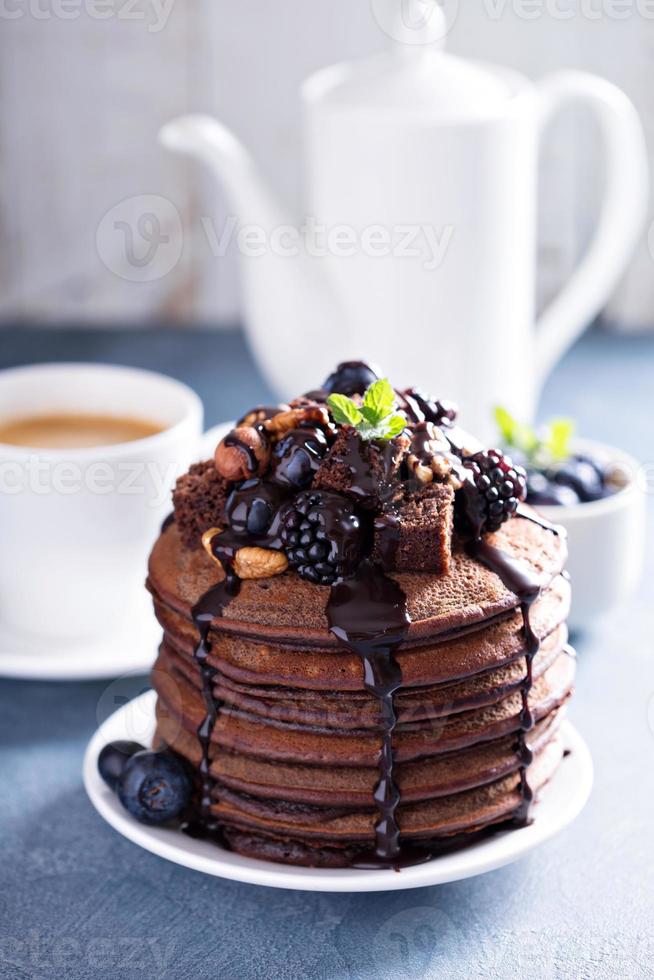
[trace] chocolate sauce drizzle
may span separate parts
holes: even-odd
[[[201,751],[201,759],[199,769],[201,778],[199,818],[201,826],[191,825],[185,829],[192,836],[202,836],[201,832],[217,832],[219,828],[211,819],[211,803],[210,746],[220,707],[213,694],[213,689],[216,670],[207,661],[213,649],[209,639],[210,628],[214,618],[222,616],[225,609],[240,590],[241,580],[233,569],[234,554],[240,545],[228,531],[215,536],[212,542],[212,550],[222,565],[225,572],[225,578],[206,592],[192,608],[192,620],[199,634],[199,641],[194,651],[194,659],[200,671],[203,697],[206,713],[197,730],[197,736]]]
[[[398,482],[393,472],[399,450],[391,441],[372,441],[364,444],[359,434],[353,430],[347,434],[345,448],[339,458],[341,463],[349,469],[352,479],[349,490],[363,508],[374,506],[377,503],[384,503],[395,491]]]
[[[495,573],[509,591],[513,592],[519,600],[522,617],[526,651],[525,655],[526,671],[520,688],[522,705],[519,719],[520,725],[516,747],[519,762],[521,803],[514,815],[514,822],[522,826],[528,822],[533,793],[527,778],[527,770],[533,759],[533,753],[527,741],[527,733],[534,727],[534,719],[529,703],[529,697],[533,683],[533,661],[540,648],[540,639],[534,631],[531,622],[531,608],[542,592],[542,582],[528,566],[480,538],[474,538],[465,544],[468,554]]]
[[[363,559],[354,574],[332,585],[326,611],[330,630],[344,647],[359,657],[363,667],[364,688],[379,702],[381,723],[381,742],[378,766],[380,775],[372,796],[379,815],[375,827],[375,849],[359,855],[352,866],[363,868],[398,868],[428,860],[440,851],[438,841],[424,848],[401,843],[397,814],[401,796],[395,779],[393,737],[396,726],[395,695],[402,685],[402,672],[395,655],[406,638],[410,623],[405,594],[396,581],[369,559]],[[209,639],[210,626],[239,592],[241,581],[232,568],[233,556],[243,542],[228,531],[214,537],[212,550],[225,569],[225,579],[205,593],[192,610],[193,621],[201,637],[193,655],[200,670],[206,714],[197,730],[201,751],[201,792],[199,822],[184,829],[193,836],[219,835],[220,827],[211,817],[210,745],[220,707],[213,694],[216,670],[207,662],[212,649]],[[465,544],[468,554],[495,573],[520,602],[526,648],[526,672],[520,688],[522,702],[516,748],[519,764],[521,801],[513,816],[514,825],[528,823],[533,794],[526,774],[534,756],[526,737],[535,724],[528,698],[533,684],[533,662],[541,643],[531,624],[531,608],[542,592],[542,583],[526,565],[481,538],[475,538]]]
[[[395,563],[400,543],[400,524],[398,515],[390,511],[375,518],[374,527],[379,557],[382,567],[386,570],[391,570],[395,567]]]
[[[395,778],[393,735],[396,728],[395,694],[402,686],[402,672],[395,655],[407,636],[410,621],[405,594],[398,583],[369,558],[363,559],[353,573],[332,585],[326,611],[329,627],[342,646],[357,655],[362,663],[364,687],[379,703],[381,726],[378,781],[372,794],[378,814],[374,850],[361,854],[352,866],[368,868],[397,868],[428,859],[440,851],[437,840],[420,849],[401,842],[397,813],[401,797]],[[243,544],[243,537],[226,530],[213,538],[212,551],[224,568],[226,578],[203,595],[191,612],[200,639],[193,655],[200,671],[206,713],[196,733],[201,747],[201,789],[199,822],[185,829],[194,836],[220,835],[220,827],[211,817],[210,746],[220,707],[213,694],[216,671],[208,662],[212,649],[209,637],[210,626],[239,592],[241,581],[232,568],[235,553]],[[526,671],[520,687],[521,707],[516,748],[520,777],[520,803],[513,816],[513,823],[527,824],[533,795],[527,776],[534,755],[526,738],[535,721],[528,701],[533,683],[533,662],[541,643],[531,624],[531,608],[542,592],[542,582],[529,567],[478,536],[465,542],[466,552],[497,575],[505,587],[518,598],[523,621]],[[363,454],[359,436],[353,431],[348,437],[340,461],[348,467],[353,478],[350,490],[364,507],[374,496],[379,503],[392,494],[394,483],[394,446],[371,447],[377,455],[374,461]],[[421,423],[434,420],[451,426],[455,416],[429,404],[419,393],[411,391],[405,401],[420,426],[418,449],[427,449],[428,429]],[[398,541],[397,519],[389,512],[375,519],[384,524],[382,564],[390,569]],[[248,543],[280,548],[275,520],[265,536],[247,535]],[[256,458],[252,450],[232,435],[224,441],[245,451],[251,473],[256,471]],[[558,534],[562,530],[521,509],[516,515]],[[255,481],[244,485],[245,496],[261,495],[266,487]],[[446,433],[452,452],[457,450],[451,435]]]
[[[560,537],[566,537],[566,529],[561,525],[554,524],[548,521],[543,517],[532,511],[528,512],[524,510],[523,506],[519,505],[514,517],[520,518],[529,522]]]
[[[402,407],[412,422],[417,423],[430,422],[442,428],[452,427],[456,419],[457,413],[456,407],[449,402],[434,400],[416,388],[410,388],[399,393]]]
[[[407,635],[410,620],[406,605],[406,596],[398,584],[370,560],[365,558],[354,574],[332,586],[326,610],[330,629],[342,645],[360,657],[363,667],[365,688],[379,703],[382,728],[382,741],[379,760],[379,780],[374,791],[374,799],[379,815],[375,828],[376,844],[374,854],[362,856],[359,866],[387,866],[401,863],[402,854],[397,816],[400,793],[394,778],[394,757],[392,738],[396,723],[394,696],[402,683],[402,672],[394,655]]]
[[[173,511],[167,515],[163,521],[160,528],[160,533],[164,533],[170,526],[175,523],[175,512]]]

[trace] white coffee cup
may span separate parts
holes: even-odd
[[[3,530],[0,557],[0,625],[22,634],[81,643],[118,630],[142,595],[148,554],[162,522],[171,509],[170,492],[176,478],[186,469],[196,453],[203,422],[203,409],[199,397],[183,383],[152,372],[124,367],[80,364],[32,365],[0,372],[0,420],[54,413],[101,414],[149,420],[162,427],[156,434],[120,444],[78,449],[39,449],[0,443],[0,526]]]

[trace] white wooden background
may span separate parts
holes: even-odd
[[[153,317],[216,324],[234,323],[240,313],[235,254],[213,257],[198,217],[210,216],[219,230],[227,212],[222,195],[196,166],[168,156],[157,144],[156,133],[162,121],[186,110],[215,112],[250,144],[271,182],[296,210],[300,209],[298,83],[310,71],[330,62],[373,52],[388,42],[371,14],[368,0],[113,0],[0,0],[0,315],[54,321],[139,322]],[[455,52],[507,63],[535,77],[557,67],[582,67],[600,73],[624,87],[642,112],[650,146],[654,150],[654,0],[541,0],[445,0],[452,25],[447,44]],[[543,159],[540,289],[541,302],[564,280],[589,234],[597,186],[595,133],[584,120],[561,120]],[[173,202],[183,223],[183,252],[172,273],[150,282],[132,282],[122,276],[119,260],[99,256],[95,236],[105,214],[117,205],[155,193]],[[606,313],[627,328],[654,327],[654,269],[646,232],[629,273]]]

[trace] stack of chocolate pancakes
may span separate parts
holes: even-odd
[[[177,519],[163,528],[150,558],[148,584],[164,634],[152,681],[158,696],[156,741],[185,757],[197,775],[197,797],[185,830],[212,838],[240,853],[282,862],[315,866],[395,866],[421,860],[494,830],[521,825],[533,817],[533,806],[563,757],[561,723],[574,678],[574,656],[566,642],[570,587],[564,572],[565,537],[521,504],[515,514],[495,527],[450,532],[447,568],[438,570],[382,568],[371,543],[361,549],[356,561],[327,584],[314,584],[292,566],[269,577],[241,578],[235,557],[244,540],[229,528],[223,501],[218,502],[217,526],[205,539],[206,549],[188,535],[190,503],[178,486]],[[267,543],[283,551],[278,529],[271,528]],[[403,510],[396,499],[392,509],[401,527]],[[250,536],[259,548],[263,537]]]

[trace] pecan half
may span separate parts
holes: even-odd
[[[288,561],[284,552],[257,547],[243,547],[237,551],[234,561],[234,570],[241,579],[257,579],[270,577],[284,572],[288,567]]]

